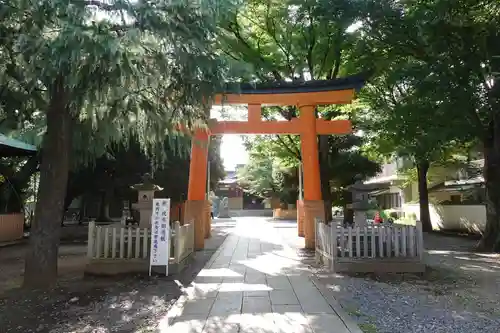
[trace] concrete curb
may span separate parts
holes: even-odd
[[[316,275],[309,276],[313,283],[323,296],[327,302],[337,314],[351,333],[364,333],[359,327],[355,321],[346,313],[331,291],[322,283]]]

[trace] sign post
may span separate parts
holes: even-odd
[[[149,276],[151,276],[151,271],[153,266],[165,266],[165,275],[168,276],[168,268],[170,253],[170,199],[153,199],[153,210],[151,220],[151,242],[150,255]]]

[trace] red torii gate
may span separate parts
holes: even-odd
[[[301,151],[303,168],[304,200],[299,200],[297,208],[298,232],[299,236],[305,237],[305,247],[311,249],[315,248],[315,218],[324,218],[324,204],[322,200],[318,150],[317,135],[326,135],[335,134],[339,135],[351,133],[351,123],[347,120],[336,120],[330,121],[315,118],[315,109],[317,105],[343,104],[351,103],[357,90],[364,85],[364,77],[360,75],[332,80],[310,81],[298,84],[294,83],[283,83],[271,85],[242,85],[237,93],[225,92],[215,96],[214,105],[241,104],[248,104],[248,121],[222,121],[210,120],[208,126],[209,130],[201,129],[196,130],[192,146],[189,176],[188,193],[185,216],[187,220],[194,220],[195,226],[195,249],[204,249],[204,239],[210,237],[211,224],[209,203],[206,196],[208,145],[209,135],[228,134],[290,134],[301,135]],[[289,121],[262,121],[261,116],[261,105],[297,106],[300,111],[300,116]]]

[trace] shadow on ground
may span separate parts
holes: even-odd
[[[296,223],[285,221],[277,222],[260,218],[254,220],[242,218],[218,255],[196,278],[194,287],[184,307],[180,308],[171,326],[157,329],[155,333],[199,332],[210,333],[220,333],[241,332],[252,333],[325,332],[348,333],[347,328],[320,291],[310,279],[311,269],[308,263],[314,259],[314,252],[305,250],[303,255],[297,255],[297,249],[291,247],[281,231],[286,230],[286,234],[291,234],[290,241],[299,243],[304,241],[296,236]]]
[[[423,275],[406,274],[334,274],[323,271],[320,272],[321,279],[335,295],[337,299],[347,312],[356,318],[358,322],[372,328],[374,332],[384,333],[429,332],[466,332],[470,333],[487,332],[497,332],[500,325],[500,313],[498,309],[500,294],[498,287],[500,283],[500,258],[499,254],[478,253],[473,251],[478,240],[462,237],[452,237],[436,233],[424,234],[424,243],[426,250],[424,257],[427,269]]]
[[[29,291],[18,288],[9,289],[4,285],[3,292],[0,296],[0,326],[3,332],[32,332],[63,333],[76,332],[80,333],[95,332],[132,332],[143,329],[147,332],[149,327],[155,324],[165,314],[181,293],[181,285],[188,285],[222,243],[235,224],[234,220],[227,219],[213,222],[212,238],[206,241],[205,250],[196,252],[193,263],[180,274],[166,277],[156,276],[150,277],[146,275],[122,276],[110,278],[83,276],[85,257],[85,246],[62,246],[61,253],[69,262],[74,261],[76,266],[70,274],[60,274],[59,284],[56,288],[45,291]],[[2,254],[4,249],[0,249],[0,263],[4,272],[7,266],[13,267],[10,271],[14,270],[17,276],[13,283],[17,284],[22,277],[23,261],[23,247],[17,249],[11,248]]]

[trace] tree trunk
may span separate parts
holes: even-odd
[[[55,85],[54,91],[52,91],[50,104],[46,115],[47,129],[43,141],[40,170],[40,182],[38,199],[35,211],[35,218],[32,225],[29,246],[26,256],[25,266],[24,287],[33,288],[42,288],[49,287],[55,284],[57,280],[57,271],[58,249],[60,238],[60,223],[63,213],[63,208],[67,185],[69,166],[69,158],[71,147],[71,128],[72,118],[68,110],[62,80],[61,78]]]
[[[427,183],[427,173],[429,169],[429,164],[428,160],[418,161],[417,164],[418,185],[419,197],[420,219],[422,225],[422,231],[429,232],[433,230],[431,221],[430,217],[429,206],[429,199]]]
[[[319,158],[320,170],[321,190],[324,203],[325,218],[327,222],[332,221],[332,198],[330,185],[329,168],[329,143],[328,136],[324,135],[320,135],[318,142]]]
[[[492,130],[491,136],[484,141],[484,172],[483,170],[486,193],[486,226],[480,242],[478,246],[478,250],[488,252],[496,252],[500,251],[500,149],[498,141],[500,138],[500,129]],[[500,126],[499,123],[496,127]]]

